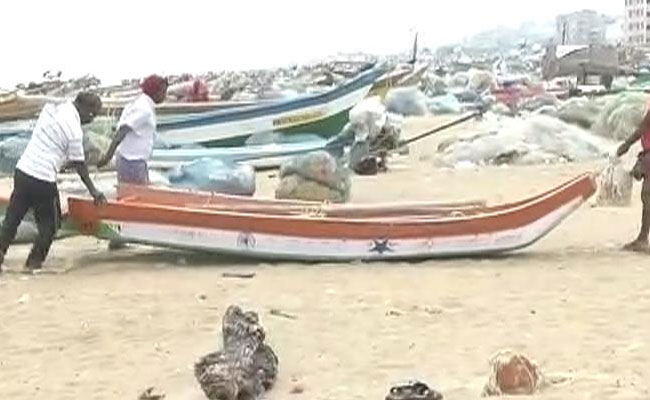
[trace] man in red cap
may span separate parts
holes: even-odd
[[[117,126],[117,130],[107,152],[97,164],[100,168],[108,164],[116,154],[116,162],[118,185],[123,183],[145,185],[149,184],[148,163],[152,155],[156,126],[156,120],[155,105],[163,102],[166,98],[168,85],[167,80],[157,75],[150,75],[141,84],[142,94],[124,108]],[[111,248],[121,247],[120,243],[111,241]]]
[[[168,86],[167,80],[157,75],[151,75],[144,80],[141,85],[142,94],[124,108],[118,123],[117,131],[107,152],[97,165],[102,167],[108,164],[117,151],[116,163],[118,178],[118,183],[140,184],[145,185],[149,183],[148,168],[148,163],[152,154],[156,127],[155,105],[161,103],[165,100]]]

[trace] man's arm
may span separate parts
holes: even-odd
[[[73,166],[93,198],[96,204],[102,204],[106,203],[106,199],[104,195],[96,188],[89,175],[88,169],[84,161],[73,161],[69,163]]]
[[[624,142],[621,145],[618,149],[617,153],[618,157],[624,155],[629,149],[632,145],[642,137],[644,133],[650,130],[650,111],[647,111],[641,123],[634,133]]]
[[[124,139],[131,129],[128,125],[122,125],[117,131],[113,138],[113,139],[106,153],[100,160],[97,165],[100,168],[106,165],[110,162],[113,157],[116,150],[119,145]]]

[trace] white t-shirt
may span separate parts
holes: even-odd
[[[152,99],[147,94],[141,94],[131,103],[126,106],[123,111],[118,124],[118,129],[125,125],[131,129],[117,148],[117,153],[124,158],[128,160],[143,160],[148,161],[151,157],[153,149],[154,139],[156,126],[155,105]]]
[[[46,104],[40,114],[30,140],[24,152],[15,167],[24,173],[37,179],[49,182],[56,182],[58,172],[65,161],[84,161],[83,136],[79,114],[73,103],[69,101],[57,105],[51,104]]]

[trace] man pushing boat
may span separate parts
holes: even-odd
[[[117,152],[116,162],[118,183],[140,184],[145,185],[149,183],[148,164],[152,154],[155,136],[156,122],[155,105],[161,103],[165,100],[168,86],[167,80],[157,75],[151,75],[144,80],[141,85],[142,94],[124,108],[117,126],[117,130],[107,152],[97,164],[100,168],[108,164]]]
[[[90,123],[100,111],[102,106],[100,98],[94,94],[82,92],[78,94],[75,100],[56,105],[47,103],[40,114],[28,145],[17,163],[14,175],[14,187],[0,232],[0,271],[8,247],[14,239],[19,225],[28,211],[33,210],[38,229],[38,233],[25,265],[26,270],[32,271],[41,269],[57,230],[60,226],[61,214],[57,184],[57,175],[66,159],[70,166],[74,167],[97,204],[103,204],[106,200],[103,194],[97,190],[89,176],[84,154],[82,124]]]
[[[124,108],[119,120],[116,132],[107,152],[97,164],[100,168],[108,164],[117,152],[116,163],[118,184],[128,184],[145,185],[149,184],[148,164],[152,156],[156,127],[156,120],[155,105],[163,102],[166,97],[168,86],[167,80],[157,75],[152,75],[143,80],[141,86],[142,94]],[[114,249],[124,247],[124,243],[113,239],[109,244],[109,248]]]
[[[641,139],[642,151],[638,156],[637,161],[632,170],[633,177],[637,180],[642,180],[642,188],[641,192],[642,206],[642,214],[640,231],[636,239],[624,246],[624,250],[639,252],[650,253],[650,248],[648,240],[650,232],[650,107],[646,107],[644,118],[633,134],[624,142],[620,146],[616,152],[619,157],[627,153],[632,145]]]

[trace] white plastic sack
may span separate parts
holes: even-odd
[[[180,188],[223,193],[235,195],[252,196],[255,191],[255,173],[253,167],[247,165],[233,164],[216,159],[208,158],[202,158],[186,164],[181,164],[169,173],[168,177],[171,186]]]
[[[398,88],[392,89],[387,93],[385,101],[387,110],[392,113],[399,114],[405,116],[423,116],[427,114],[427,99],[425,95],[415,87],[408,87],[404,88]]]
[[[364,99],[351,109],[349,113],[349,122],[352,126],[355,132],[355,138],[358,140],[364,140],[375,137],[378,135],[388,120],[386,107],[381,103],[381,99],[377,96]]]
[[[430,112],[436,115],[453,114],[458,114],[462,112],[462,105],[455,96],[451,94],[447,94],[447,95],[430,98],[427,102],[427,106]]]

